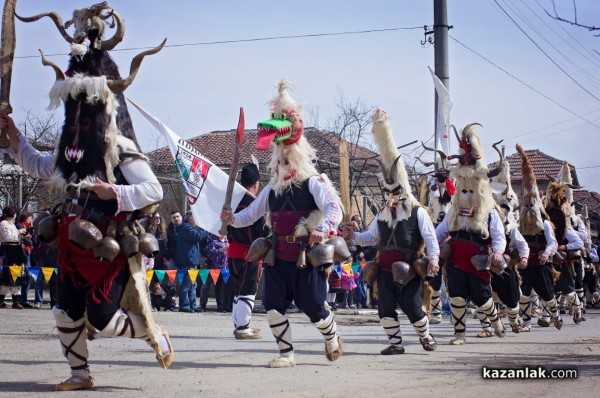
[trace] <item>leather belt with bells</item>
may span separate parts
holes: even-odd
[[[277,240],[279,241],[283,241],[291,244],[296,243],[300,244],[301,243],[305,243],[308,241],[308,237],[302,236],[304,237],[297,237],[293,235],[288,235],[284,236],[277,236]]]
[[[85,208],[82,206],[71,202],[67,202],[62,206],[62,211],[67,214],[74,214],[82,217],[86,219],[94,224],[104,224],[107,222],[102,211],[98,210],[94,208]]]

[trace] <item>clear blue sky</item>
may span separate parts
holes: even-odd
[[[114,0],[109,2],[124,18],[127,26],[124,40],[116,49],[124,49],[156,46],[166,37],[170,46],[158,54],[145,59],[137,79],[125,94],[146,108],[184,138],[236,127],[239,106],[245,107],[246,127],[268,117],[267,101],[275,94],[278,81],[284,77],[295,85],[292,96],[310,108],[319,110],[319,126],[326,127],[336,111],[334,102],[340,90],[348,100],[362,99],[365,103],[383,108],[390,115],[397,143],[428,139],[434,133],[433,87],[427,66],[433,67],[433,46],[422,47],[423,29],[219,44],[180,46],[176,45],[281,36],[318,34],[433,25],[433,0],[404,1],[312,0],[289,2],[264,0],[238,1],[179,0],[175,1]],[[546,16],[540,6],[551,7],[551,0],[449,0],[448,19],[453,37],[556,102],[551,101],[512,78],[450,38],[449,43],[450,89],[454,105],[450,120],[459,127],[476,120],[485,127],[480,131],[485,144],[505,138],[507,155],[513,153],[515,143],[520,142],[525,149],[538,149],[552,156],[572,162],[577,168],[581,183],[591,190],[600,191],[600,166],[598,153],[600,129],[573,115],[566,108],[600,127],[600,99],[600,76],[600,43],[600,39],[583,29],[558,23]],[[17,122],[27,110],[43,116],[54,77],[50,68],[43,67],[37,55],[37,48],[43,49],[55,63],[66,69],[69,48],[49,18],[28,24],[17,21],[17,43],[11,98]],[[95,2],[19,0],[16,12],[25,16],[57,10],[66,22],[75,8],[89,6]],[[149,124],[130,106],[138,139],[146,151],[162,146]],[[577,0],[580,23],[600,26],[600,9],[597,0]],[[554,65],[499,8],[496,1],[559,66],[591,93],[587,94]],[[140,50],[112,52],[123,76],[128,73],[130,61]],[[572,16],[571,0],[556,0],[562,14]],[[491,161],[496,159],[491,149],[486,156]]]

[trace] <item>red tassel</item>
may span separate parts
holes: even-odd
[[[446,190],[449,196],[453,196],[455,194],[456,190],[455,186],[450,178],[449,177],[446,181]]]

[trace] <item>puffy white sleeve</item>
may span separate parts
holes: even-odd
[[[447,215],[442,221],[436,228],[435,230],[438,243],[442,242],[447,239],[449,235],[449,231],[447,221]]]
[[[52,154],[42,154],[31,145],[23,134],[19,132],[20,141],[18,154],[17,152],[16,154],[10,146],[2,151],[13,158],[20,167],[27,173],[36,178],[49,179],[54,173],[54,168],[56,156],[56,152]]]
[[[575,250],[583,248],[583,242],[575,230],[571,228],[567,228],[565,234],[568,241],[567,246],[566,244],[567,250]]]
[[[505,235],[504,226],[496,210],[492,209],[490,213],[490,219],[489,228],[492,241],[492,249],[493,253],[500,254],[504,253],[506,246],[506,239]]]
[[[317,206],[323,214],[323,218],[318,225],[326,234],[332,231],[336,231],[342,220],[342,211],[340,206],[333,191],[333,186],[321,176],[314,176],[309,179],[309,189],[314,199]]]
[[[543,224],[544,226],[544,233],[547,244],[546,248],[543,252],[549,256],[553,256],[556,252],[558,248],[558,243],[555,236],[552,226],[549,221],[545,220]]]
[[[271,186],[269,183],[259,194],[258,196],[250,205],[239,212],[234,214],[233,221],[230,225],[235,228],[245,227],[251,225],[268,212],[268,198],[271,191]]]
[[[373,246],[377,245],[380,239],[379,235],[378,224],[378,214],[370,224],[368,230],[363,232],[355,232],[353,240],[356,245],[365,246]]]
[[[513,228],[510,234],[510,240],[509,249],[511,250],[515,248],[517,249],[520,258],[528,258],[529,256],[530,250],[528,245],[524,238],[520,232],[517,228]]]
[[[162,200],[163,196],[163,190],[161,185],[155,175],[152,171],[148,162],[142,159],[136,159],[130,161],[122,162],[119,167],[129,185],[119,185],[113,184],[112,187],[117,196],[118,206],[118,213],[122,211],[133,211],[158,202]]]
[[[421,235],[424,240],[427,250],[427,256],[433,261],[438,261],[440,252],[439,247],[438,241],[436,235],[436,231],[430,218],[427,212],[423,207],[419,207],[417,211],[417,216],[419,229]]]

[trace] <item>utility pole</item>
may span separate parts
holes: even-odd
[[[448,51],[448,32],[449,28],[447,18],[447,0],[433,0],[434,4],[434,24],[433,28],[434,38],[434,57],[435,73],[449,92],[449,74]],[[434,88],[435,101],[434,116],[435,126],[437,127],[438,96]],[[435,142],[435,149],[438,149],[438,143],[437,130],[434,142]],[[437,160],[437,151],[434,156],[435,156],[434,160]]]

